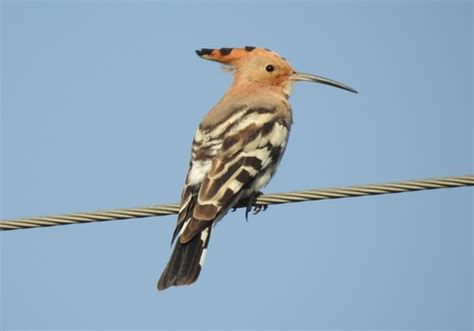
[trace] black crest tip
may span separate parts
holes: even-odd
[[[195,51],[197,55],[201,57],[201,56],[210,55],[214,50],[215,49],[203,48],[201,50],[197,50]]]

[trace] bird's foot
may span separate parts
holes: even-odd
[[[254,207],[254,209],[252,213],[254,215],[256,215],[262,211],[265,211],[268,207],[268,205],[264,204],[256,204]]]
[[[246,208],[245,218],[248,223],[248,215],[251,210],[253,215],[257,215],[259,212],[264,211],[268,208],[268,204],[258,204],[256,201],[259,196],[263,195],[263,192],[259,191],[252,195],[248,200]],[[252,210],[253,207],[253,212]]]

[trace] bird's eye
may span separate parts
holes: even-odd
[[[267,65],[265,68],[266,71],[269,72],[273,72],[274,70],[274,66],[272,65]]]

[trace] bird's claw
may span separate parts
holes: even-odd
[[[268,208],[268,204],[258,204],[256,201],[259,196],[264,195],[262,194],[264,193],[259,191],[250,197],[246,207],[245,218],[248,223],[248,215],[251,210],[253,215],[257,215],[259,212],[264,211]],[[253,207],[253,212],[252,210]]]
[[[264,211],[268,208],[268,205],[264,204],[255,204],[254,207],[254,209],[252,213],[253,215],[257,215],[259,212]]]

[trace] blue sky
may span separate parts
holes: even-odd
[[[358,89],[358,95],[325,86],[301,83],[295,87],[291,100],[294,112],[294,124],[286,154],[266,193],[309,188],[350,185],[473,173],[472,96],[472,1],[377,2],[373,1],[209,2],[3,1],[1,17],[1,219],[175,202],[179,197],[187,168],[193,132],[208,109],[219,99],[231,82],[231,75],[222,73],[217,64],[198,59],[193,50],[204,47],[237,47],[252,45],[273,49],[289,60],[296,69],[336,79]],[[274,206],[245,223],[243,210],[228,215],[213,232],[205,267],[198,282],[193,286],[157,292],[154,285],[170,254],[169,242],[175,220],[175,216],[85,225],[78,225],[1,233],[1,326],[5,329],[227,328],[334,329],[470,329],[472,325],[472,219],[473,189],[464,188],[414,193]]]

